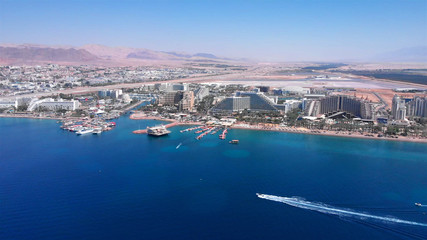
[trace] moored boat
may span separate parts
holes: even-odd
[[[148,135],[157,136],[161,136],[166,135],[172,132],[171,131],[167,130],[165,126],[161,125],[163,126],[147,127],[147,133]]]
[[[95,135],[97,134],[101,134],[102,133],[102,129],[94,129],[92,133]]]
[[[94,132],[93,131],[93,129],[91,128],[86,128],[82,129],[76,132],[77,135],[82,135],[90,133]]]

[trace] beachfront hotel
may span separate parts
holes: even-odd
[[[354,117],[359,117],[365,119],[373,119],[373,111],[371,103],[365,100],[356,98],[351,96],[343,95],[332,95],[330,96],[324,97],[318,100],[314,100],[307,105],[306,115],[311,116],[316,116],[320,114],[348,113]]]
[[[406,104],[407,110],[407,116],[423,117],[427,117],[427,97],[422,97],[416,96]]]
[[[224,98],[211,108],[210,113],[227,112],[237,112],[245,110],[248,110],[256,112],[279,112],[284,106],[279,105],[275,103],[275,101],[270,98],[266,96],[261,92],[236,92],[233,96]]]
[[[81,106],[80,105],[79,101],[74,100],[70,100],[58,99],[55,101],[55,99],[51,98],[45,98],[47,99],[36,100],[36,99],[30,103],[28,108],[27,111],[33,111],[40,107],[49,110],[54,111],[62,109],[66,110],[73,111],[79,108]]]
[[[250,108],[250,98],[248,97],[241,97],[233,96],[231,97],[227,97],[220,101],[213,107],[212,107],[210,111],[211,113],[226,112],[239,112]]]
[[[427,97],[424,97],[416,96],[412,99],[404,99],[397,95],[393,97],[391,110],[393,119],[398,120],[403,120],[407,117],[427,117]]]

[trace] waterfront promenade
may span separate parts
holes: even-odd
[[[367,136],[366,134],[357,132],[338,131],[320,130],[315,130],[299,127],[285,127],[275,124],[266,124],[250,125],[242,122],[239,122],[228,128],[233,129],[256,130],[261,131],[270,131],[283,132],[303,134],[320,135],[340,137],[355,138],[371,139],[380,140],[403,141],[410,142],[427,143],[427,138],[419,138],[400,136],[398,138],[384,137],[380,137],[373,135]],[[135,113],[130,116],[130,119],[137,120],[155,120],[171,122],[164,127],[169,128],[176,126],[183,125],[201,125],[204,123],[198,122],[180,122],[176,120],[163,118],[154,116],[149,116],[142,113]],[[148,130],[144,129],[139,129],[132,132],[138,134],[146,134]]]
[[[380,137],[372,135],[373,136],[367,136],[362,133],[356,132],[339,131],[319,130],[315,130],[299,127],[298,128],[294,127],[284,127],[274,124],[251,125],[243,123],[238,123],[230,127],[230,129],[244,129],[249,130],[270,131],[283,132],[305,134],[317,135],[334,136],[339,137],[358,138],[369,139],[382,140],[401,141],[412,142],[427,143],[427,138],[419,138],[400,136],[397,138],[384,137]]]
[[[74,117],[66,117],[48,116],[39,116],[32,114],[6,114],[2,113],[1,115],[0,113],[0,118],[23,118],[40,119],[56,120],[73,119],[77,119],[77,117],[73,118]]]

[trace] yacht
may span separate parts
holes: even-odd
[[[102,133],[102,129],[98,128],[99,129],[95,129],[91,132],[95,135],[98,134],[100,134]]]
[[[161,136],[166,135],[172,132],[171,131],[167,130],[165,126],[161,125],[163,126],[147,127],[147,133],[148,135],[157,136]]]
[[[93,129],[91,128],[84,128],[76,132],[77,135],[82,135],[90,133],[94,132],[93,131]]]

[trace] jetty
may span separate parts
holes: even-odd
[[[221,133],[219,137],[221,140],[225,140],[226,139],[226,135],[228,131],[227,128],[225,128],[222,133]]]
[[[145,134],[147,133],[147,129],[141,129],[133,131],[134,134]],[[165,128],[169,128],[179,125],[177,122],[174,122],[170,123],[166,125],[164,125]]]
[[[180,131],[181,133],[189,131],[192,131],[203,127],[201,126],[197,126],[199,127],[188,128]]]
[[[198,140],[199,140],[203,137],[208,134],[215,129],[211,127],[207,127],[207,129],[206,127],[204,131],[203,129],[204,132],[195,138]]]

